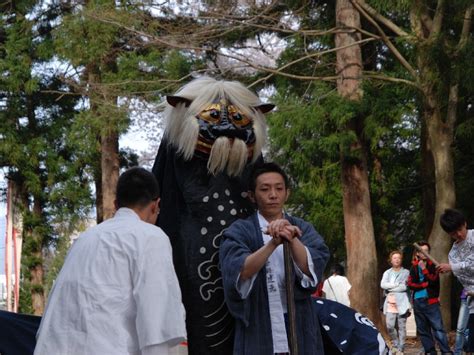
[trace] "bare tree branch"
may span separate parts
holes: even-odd
[[[231,28],[243,31],[252,29],[266,30],[291,36],[315,37],[345,32],[345,33],[358,32],[364,34],[367,38],[350,45],[360,45],[375,40],[381,40],[390,48],[397,58],[415,78],[417,77],[415,72],[390,41],[387,36],[371,16],[374,15],[377,20],[397,34],[408,38],[409,34],[378,13],[362,0],[353,0],[357,9],[372,22],[381,36],[359,28],[344,28],[336,27],[323,31],[299,29],[293,29],[287,26],[277,19],[262,13],[247,17],[214,12],[206,12],[204,16],[200,16],[199,20],[208,21],[202,24],[196,23],[196,18],[181,16],[197,25],[191,32],[189,28],[176,28],[160,24],[160,29],[164,34],[151,34],[123,23],[117,18],[100,16],[95,13],[88,13],[87,16],[94,20],[112,25],[134,34],[139,38],[147,39],[140,45],[194,51],[198,54],[206,52],[242,63],[247,67],[268,74],[249,85],[254,86],[277,75],[299,80],[311,81],[312,80],[335,81],[337,76],[324,76],[302,75],[286,72],[285,70],[302,61],[320,57],[324,55],[348,47],[334,48],[314,53],[306,51],[306,55],[290,62],[278,68],[274,68],[256,63],[244,55],[230,51],[241,50],[252,46],[235,47],[226,52],[205,45],[211,39],[224,38]],[[416,83],[407,79],[393,78],[368,72],[365,76],[372,79],[402,83],[418,88]],[[130,80],[114,84],[116,86],[131,84]],[[107,84],[100,84],[103,91]],[[225,66],[216,70],[226,70]],[[229,27],[229,22],[235,24]],[[177,84],[173,80],[170,84]],[[134,94],[143,94],[142,91]],[[370,15],[364,10],[370,11]],[[237,67],[233,66],[232,71]]]
[[[262,71],[270,73],[267,79],[274,75],[279,75],[295,79],[304,80],[328,80],[332,81],[338,78],[338,76],[329,76],[323,77],[305,76],[299,75],[283,72],[283,70],[297,63],[308,59],[317,57],[349,47],[373,41],[373,38],[368,38],[352,43],[349,45],[336,48],[332,48],[324,51],[314,53],[301,57],[286,64],[276,69],[271,68],[258,65],[242,57],[223,53],[219,53],[218,55],[239,61],[245,63],[251,67],[256,70]],[[263,80],[258,80],[259,82]]]
[[[445,0],[438,0],[437,6],[433,20],[433,24],[432,29],[430,35],[430,39],[432,39],[438,36],[442,28],[444,14],[445,12]]]
[[[446,127],[452,130],[456,121],[457,115],[457,110],[459,99],[459,78],[457,78],[453,80],[453,83],[449,87],[449,96],[447,108],[446,119]]]
[[[421,21],[421,26],[422,24],[420,35],[419,37],[425,39],[432,33],[433,29],[433,20],[430,16],[425,9],[422,9],[419,15],[419,17]],[[427,31],[423,31],[423,26],[425,30]]]
[[[397,59],[408,71],[415,80],[418,76],[415,70],[392,43],[383,30],[378,24],[371,16],[371,15],[366,12],[364,8],[362,8],[357,0],[351,0],[352,3],[363,16],[376,27],[381,36],[383,41],[392,52]]]
[[[88,15],[95,20],[110,24],[121,28],[136,34],[148,38],[149,42],[148,45],[158,44],[168,48],[174,48],[186,50],[193,50],[197,52],[201,52],[205,51],[216,54],[218,56],[232,59],[245,64],[255,70],[270,73],[267,76],[258,80],[251,85],[254,85],[259,82],[267,80],[274,75],[279,75],[295,79],[304,80],[319,80],[332,81],[336,79],[336,76],[307,76],[294,74],[285,72],[284,70],[302,61],[309,59],[318,57],[338,50],[347,47],[335,48],[324,51],[309,54],[288,63],[281,67],[276,69],[256,64],[242,55],[225,53],[211,48],[199,47],[191,43],[183,43],[177,40],[180,37],[176,36],[171,40],[165,36],[155,36],[128,26],[113,20],[100,17],[93,14]],[[349,33],[359,31],[363,32],[369,37],[350,45],[358,45],[372,41],[381,38],[369,32],[363,31],[358,28],[333,28],[327,31],[309,31],[305,33],[313,35],[325,35],[332,33],[344,32]],[[294,34],[301,34],[301,31],[293,31]]]
[[[125,25],[116,21],[97,16],[94,14],[89,13],[87,16],[94,20],[116,26],[116,27],[124,29],[130,32],[149,39],[153,41],[148,44],[154,44],[158,43],[167,48],[173,48],[191,50],[201,51],[204,49],[190,44],[183,44],[171,39],[171,38],[164,39],[163,40],[164,36],[155,36],[150,34]],[[184,39],[185,37],[183,36],[180,38]]]
[[[373,8],[363,0],[357,0],[354,2],[356,2],[375,20],[379,22],[385,26],[396,34],[401,37],[410,37],[410,35],[397,25],[389,19],[380,14],[378,11]]]
[[[408,85],[413,87],[417,89],[421,89],[418,83],[414,81],[412,81],[405,79],[387,76],[379,73],[375,73],[370,71],[364,71],[363,74],[365,78],[368,78],[378,80],[391,82],[396,83],[400,83]]]
[[[198,18],[208,20],[216,20],[216,19],[224,21],[226,23],[230,22],[239,24],[243,27],[249,28],[253,28],[265,30],[277,33],[288,34],[298,34],[310,36],[321,36],[333,33],[336,28],[332,28],[327,30],[317,30],[299,29],[295,30],[287,27],[279,21],[275,21],[275,25],[266,24],[262,24],[252,21],[258,17],[247,18],[246,17],[226,15],[217,13],[207,12],[205,17],[202,15]],[[259,18],[263,18],[260,15]]]
[[[412,30],[418,40],[424,39],[423,22],[421,18],[422,15],[420,14],[421,10],[420,10],[414,5],[412,5],[412,6],[409,13],[410,22]]]
[[[463,22],[463,25],[461,33],[459,42],[457,47],[457,51],[460,51],[467,43],[471,29],[472,23],[472,17],[474,10],[474,5],[470,5],[466,10]]]
[[[452,80],[449,88],[449,95],[446,118],[447,127],[453,128],[456,121],[457,115],[457,111],[459,100],[459,89],[460,73],[458,67],[457,70],[455,69],[454,77],[450,79]],[[455,57],[464,47],[468,41],[472,23],[472,13],[474,10],[474,5],[470,5],[466,10],[463,22],[463,25],[459,41],[455,51]]]
[[[183,15],[178,17],[197,24],[196,28],[169,28],[164,25],[159,25],[159,29],[171,34],[158,37],[125,25],[118,20],[108,17],[100,16],[95,13],[88,13],[86,16],[100,22],[106,23],[126,30],[137,35],[155,39],[158,43],[180,49],[197,49],[196,44],[203,42],[207,42],[211,39],[220,38],[224,38],[228,33],[238,31],[245,31],[253,28],[275,33],[282,33],[286,35],[313,36],[324,36],[348,30],[335,27],[325,30],[293,29],[285,26],[279,19],[261,15],[249,17],[231,15],[214,12],[206,12],[207,16],[199,15],[199,21],[211,21],[215,24],[200,24],[196,22],[196,18],[191,16]],[[370,37],[379,38],[378,36],[362,29],[358,27],[358,31]],[[189,42],[194,42],[194,47],[187,43]],[[276,24],[272,25],[267,22],[272,21]],[[262,21],[267,23],[261,25]],[[233,25],[229,26],[230,21]]]

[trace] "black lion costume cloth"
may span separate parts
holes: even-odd
[[[161,211],[157,223],[169,236],[172,244],[174,263],[181,287],[186,313],[189,354],[232,354],[234,321],[225,304],[218,255],[218,250],[222,231],[236,219],[249,216],[254,210],[247,198],[247,180],[253,166],[262,162],[261,151],[265,141],[266,127],[264,114],[275,107],[270,104],[262,104],[257,96],[239,82],[219,81],[205,77],[194,80],[180,89],[175,96],[168,96],[165,112],[166,128],[153,168],[161,188]]]

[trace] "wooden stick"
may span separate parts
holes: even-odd
[[[296,314],[294,296],[294,292],[293,285],[294,287],[293,274],[293,262],[290,249],[289,242],[285,240],[283,244],[285,273],[286,287],[288,323],[289,327],[289,339],[290,355],[298,355],[298,347],[296,331]]]
[[[423,250],[419,244],[415,243],[413,243],[414,247],[420,252],[427,258],[432,261],[432,263],[437,267],[441,264],[433,257],[428,253]]]

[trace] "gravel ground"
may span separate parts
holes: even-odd
[[[417,337],[407,337],[406,341],[405,352],[402,354],[411,355],[417,355],[424,354],[421,343]],[[182,345],[174,348],[170,350],[170,355],[187,355],[187,347]],[[448,338],[451,349],[454,346],[455,332],[453,331],[448,334]]]
[[[413,355],[424,354],[423,349],[421,343],[417,337],[407,337],[406,342],[404,354],[411,355]],[[455,331],[452,331],[448,333],[448,339],[451,350],[454,346],[455,334]],[[441,354],[441,351],[437,353]]]

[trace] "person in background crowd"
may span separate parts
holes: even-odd
[[[413,300],[415,319],[418,334],[426,354],[430,354],[437,355],[434,338],[438,342],[441,352],[449,355],[451,351],[448,344],[447,335],[443,325],[439,302],[439,293],[440,287],[439,274],[434,264],[420,251],[416,251],[413,260],[407,284],[410,289],[413,290]],[[422,241],[418,243],[424,252],[429,253],[430,247],[428,242]]]
[[[335,264],[332,268],[332,274],[329,278],[324,281],[323,288],[322,290],[326,299],[332,300],[343,304],[350,307],[350,303],[349,294],[351,287],[351,285],[347,278],[344,275],[344,268],[339,264]]]
[[[392,346],[395,348],[393,352],[403,352],[404,350],[406,335],[406,323],[407,319],[410,314],[410,303],[407,292],[407,282],[410,272],[402,267],[402,254],[399,250],[390,252],[389,261],[392,267],[384,272],[380,285],[386,295],[383,307],[383,312],[386,318],[386,323],[387,329],[392,341]]]
[[[448,256],[449,263],[443,263],[438,266],[438,270],[443,273],[452,271],[466,290],[468,296],[466,301],[469,308],[469,317],[468,324],[469,334],[467,348],[467,352],[474,352],[474,229],[468,230],[466,218],[460,211],[453,209],[446,209],[440,218],[440,224],[443,229],[454,241]]]

